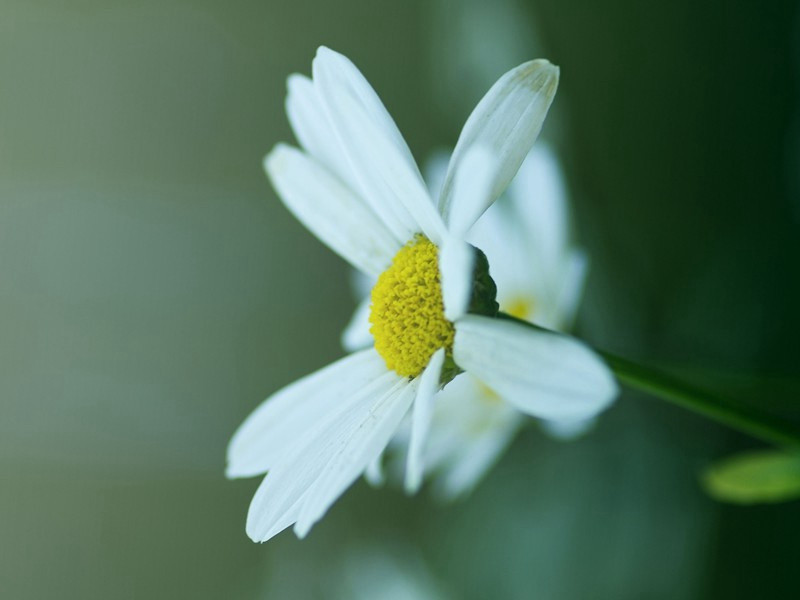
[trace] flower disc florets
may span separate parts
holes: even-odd
[[[375,341],[375,348],[385,361],[388,368],[405,377],[415,377],[422,373],[434,353],[442,347],[447,351],[440,382],[443,386],[461,372],[453,360],[452,350],[455,333],[454,324],[445,318],[438,259],[438,248],[424,236],[418,235],[397,252],[389,268],[378,278],[371,295],[370,329]],[[474,247],[475,261],[472,277],[472,290],[467,312],[492,317],[497,316],[496,287],[490,275],[486,256]]]
[[[436,350],[443,348],[451,355],[455,327],[445,317],[438,262],[438,248],[424,236],[417,236],[396,254],[390,267],[380,275],[372,291],[371,299],[370,330],[375,340],[375,348],[384,359],[388,368],[405,377],[416,377],[421,373]]]

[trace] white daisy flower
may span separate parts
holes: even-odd
[[[566,331],[571,327],[581,298],[586,272],[587,260],[584,252],[571,244],[566,186],[557,157],[548,146],[539,143],[531,150],[505,193],[468,232],[467,240],[486,254],[497,289],[497,299],[501,311],[551,330]],[[429,434],[424,451],[425,472],[435,476],[435,492],[443,498],[450,499],[464,495],[473,489],[509,445],[529,417],[469,373],[458,376],[437,395]],[[356,311],[342,338],[344,347],[351,352],[372,345],[367,300]],[[574,438],[593,424],[593,417],[562,420],[540,420],[542,427],[556,438]],[[441,151],[428,162],[426,175],[432,195],[436,196],[446,175],[450,155]],[[407,452],[411,429],[407,419],[391,444],[392,466]],[[372,483],[382,483],[383,475],[379,460],[371,465],[366,474]],[[358,296],[368,296],[371,281],[363,275],[354,282]]]
[[[303,538],[342,493],[379,457],[414,403],[407,467],[407,488],[418,488],[423,472],[422,448],[430,426],[436,392],[461,371],[473,374],[523,412],[544,418],[587,418],[605,408],[616,396],[617,385],[605,364],[583,344],[566,336],[538,331],[496,316],[495,290],[484,255],[465,242],[467,231],[506,188],[538,135],[557,86],[558,69],[545,60],[534,60],[509,71],[494,84],[468,119],[458,140],[438,200],[432,201],[405,141],[374,91],[348,58],[322,47],[313,62],[313,80],[296,74],[288,79],[287,114],[303,150],[280,144],[265,158],[266,171],[283,202],[313,233],[359,270],[378,278],[371,295],[370,319],[375,346],[354,353],[276,392],[251,414],[235,434],[228,447],[228,477],[245,477],[267,473],[250,505],[246,529],[253,541],[265,541],[292,524],[297,535]]]

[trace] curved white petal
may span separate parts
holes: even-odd
[[[439,202],[440,211],[448,225],[459,210],[457,204],[459,200],[454,193],[454,186],[458,171],[465,166],[464,160],[468,149],[476,145],[487,146],[495,158],[497,167],[492,180],[491,191],[486,200],[486,208],[503,192],[515,174],[537,137],[554,96],[558,84],[559,70],[547,61],[540,59],[525,63],[506,73],[496,82],[479,103],[466,122],[455,148]]]
[[[475,262],[475,254],[474,249],[460,238],[447,236],[439,250],[439,265],[441,280],[442,292],[446,318],[451,321],[455,321],[467,312],[471,295],[473,271]]]
[[[523,325],[504,320],[471,315],[466,315],[456,322],[456,332],[454,344],[454,359],[461,368],[473,374],[488,385],[506,400],[530,415],[546,419],[570,419],[589,418],[607,407],[617,395],[618,388],[610,370],[596,354],[579,341],[563,335],[534,330]]]
[[[251,503],[247,519],[246,531],[253,541],[265,541],[299,519],[309,502],[313,500],[315,487],[324,477],[336,454],[348,450],[353,440],[353,431],[374,419],[373,412],[377,400],[389,397],[398,387],[407,388],[407,382],[392,373],[385,373],[355,393],[348,403],[347,409],[340,411],[335,418],[323,423],[316,423],[298,434],[291,451],[282,457],[270,470],[259,487]]]
[[[448,230],[452,236],[463,237],[494,200],[490,198],[492,193],[493,179],[498,167],[496,159],[487,147],[477,144],[466,149],[460,166],[455,173],[453,188],[454,203],[451,211]]]
[[[338,143],[336,135],[328,120],[323,104],[311,79],[303,75],[293,74],[288,78],[287,85],[286,110],[290,124],[297,140],[304,150],[338,177],[355,193],[359,188],[351,168]]]
[[[394,236],[366,205],[323,166],[298,149],[279,143],[266,158],[264,164],[266,172],[284,204],[309,230],[338,254],[357,268],[371,274],[378,275],[386,268],[401,245]]]
[[[347,427],[341,427],[345,431],[325,449],[328,460],[321,475],[312,488],[295,525],[295,533],[301,538],[305,536],[316,521],[320,519],[340,495],[362,474],[375,457],[382,453],[405,415],[416,393],[417,381],[401,380],[389,392],[375,399]]]
[[[341,338],[342,347],[347,351],[352,352],[373,346],[374,342],[374,338],[370,332],[370,324],[369,320],[371,303],[371,298],[368,296],[359,303],[349,323],[343,332]]]
[[[418,169],[396,126],[375,93],[354,65],[343,56],[322,46],[313,62],[314,81],[332,126],[355,175],[358,179],[363,196],[398,238],[408,240],[420,231],[437,244],[444,232],[444,225],[430,198]]]
[[[405,481],[405,489],[408,494],[417,493],[422,483],[424,471],[424,447],[430,429],[433,412],[433,403],[438,388],[445,356],[445,348],[440,348],[433,355],[421,376],[414,405],[412,420],[412,428],[407,461]]]
[[[238,428],[228,446],[226,475],[231,478],[254,476],[265,472],[276,464],[289,451],[301,435],[313,426],[319,426],[337,418],[340,412],[347,408],[347,402],[372,382],[387,373],[385,362],[374,350],[370,349],[350,355],[285,387],[271,396],[256,408]]]

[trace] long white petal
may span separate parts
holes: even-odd
[[[482,380],[506,400],[530,415],[546,419],[570,419],[589,418],[607,407],[616,397],[618,389],[610,370],[598,356],[581,342],[564,335],[533,330],[523,325],[503,320],[471,315],[466,315],[456,322],[456,332],[454,344],[454,359],[459,366]]]
[[[439,252],[439,264],[441,279],[442,292],[446,318],[451,321],[455,321],[467,312],[471,295],[473,272],[475,261],[475,253],[473,248],[462,239],[451,236],[446,236]]]
[[[313,489],[323,476],[336,451],[341,452],[342,447],[347,448],[353,430],[372,417],[372,410],[376,398],[383,398],[399,386],[406,386],[406,381],[392,373],[385,373],[355,393],[347,409],[340,412],[335,418],[323,424],[313,423],[307,430],[300,432],[291,452],[286,455],[270,470],[254,496],[248,513],[246,531],[253,541],[265,541],[297,520],[313,496]]]
[[[363,473],[371,461],[385,449],[407,411],[416,393],[417,384],[416,380],[411,382],[403,381],[396,384],[391,391],[373,401],[366,411],[362,411],[357,421],[353,421],[348,431],[326,450],[330,459],[324,467],[324,471],[314,485],[295,525],[295,533],[301,538],[305,536],[316,521],[320,519],[340,495]]]
[[[387,372],[384,361],[374,350],[370,349],[350,355],[285,387],[268,398],[244,421],[235,433],[228,446],[226,476],[233,478],[254,476],[265,472],[272,467],[291,449],[297,438],[313,424],[325,423],[335,419],[346,406],[348,401],[369,384]]]
[[[336,135],[327,118],[326,112],[311,78],[298,74],[293,74],[288,78],[287,85],[286,109],[289,121],[296,138],[304,150],[338,177],[355,192],[359,187],[351,168],[338,143]]]
[[[341,337],[341,341],[342,345],[346,351],[352,352],[370,347],[374,344],[374,340],[370,331],[370,324],[369,319],[371,302],[371,298],[368,296],[359,303]]]
[[[357,268],[371,274],[378,275],[390,264],[394,255],[402,245],[368,207],[324,167],[302,151],[279,143],[265,159],[265,169],[281,199],[290,211],[313,233],[334,251]]]
[[[396,126],[375,93],[354,65],[345,57],[326,48],[320,48],[313,63],[314,82],[327,112],[328,118],[360,184],[362,194],[397,237],[408,240],[420,230],[436,244],[444,233],[444,225],[431,200],[418,169]]]
[[[413,411],[411,437],[409,445],[405,481],[405,489],[408,494],[416,493],[422,484],[424,469],[424,460],[423,456],[425,444],[430,429],[433,412],[433,402],[438,388],[445,356],[445,350],[441,347],[433,355],[421,376]]]
[[[453,236],[463,237],[494,200],[490,198],[492,193],[493,179],[498,169],[497,160],[492,154],[488,147],[477,144],[465,150],[460,166],[456,172],[453,186],[454,208],[450,211],[449,231]]]
[[[497,199],[509,184],[537,137],[554,96],[558,84],[559,70],[547,61],[540,59],[525,63],[508,72],[497,81],[478,104],[466,122],[455,148],[439,202],[440,210],[448,226],[456,211],[460,210],[454,190],[457,172],[465,166],[464,160],[470,148],[477,145],[489,148],[496,160],[496,169],[484,209]]]

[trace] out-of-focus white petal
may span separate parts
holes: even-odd
[[[360,301],[369,296],[377,280],[377,278],[364,273],[364,272],[352,269],[350,277],[350,286],[356,300]]]
[[[371,298],[368,296],[359,303],[349,323],[343,332],[341,338],[341,343],[345,350],[352,352],[370,347],[374,344],[374,340],[370,331],[370,325],[369,318],[370,312]]]
[[[491,192],[486,199],[487,207],[503,192],[517,171],[538,135],[557,88],[559,69],[542,58],[522,64],[504,75],[494,84],[476,107],[466,122],[455,148],[439,202],[440,210],[448,226],[453,216],[455,179],[469,148],[478,145],[488,147],[496,160],[496,171],[492,179]]]
[[[346,409],[340,410],[333,419],[322,420],[318,418],[310,420],[305,427],[293,431],[295,439],[287,453],[272,467],[257,491],[251,503],[247,518],[246,531],[253,541],[265,541],[298,519],[307,505],[314,497],[313,491],[315,486],[324,476],[326,469],[336,454],[347,450],[351,441],[353,431],[373,418],[372,412],[377,398],[385,398],[391,395],[392,391],[408,385],[406,381],[393,373],[384,372],[381,376],[364,386],[349,398],[328,398],[334,402],[347,405]]]
[[[588,419],[556,420],[541,420],[540,425],[549,435],[560,440],[569,441],[579,437],[591,429],[596,424],[597,418],[590,418]]]
[[[441,277],[441,285],[446,318],[451,321],[455,321],[467,312],[472,290],[472,280],[475,261],[475,254],[474,249],[460,238],[447,236],[439,250],[439,266]]]
[[[435,243],[439,242],[444,232],[444,225],[430,198],[418,169],[396,126],[375,93],[354,65],[345,57],[321,46],[313,63],[314,82],[327,112],[328,118],[360,184],[362,194],[397,237],[407,240],[420,231]]]
[[[334,251],[357,268],[375,275],[380,274],[391,262],[394,255],[402,245],[368,207],[324,167],[302,151],[279,143],[265,159],[265,169],[280,198],[289,210],[313,233]]]
[[[293,74],[288,78],[287,85],[286,109],[289,121],[296,138],[304,150],[338,177],[355,192],[359,189],[351,167],[339,146],[336,134],[328,121],[327,116],[317,91],[311,79],[299,74]]]
[[[547,145],[538,142],[525,159],[508,190],[511,208],[525,233],[528,250],[537,260],[537,267],[548,272],[550,276],[561,268],[561,262],[568,245],[569,226],[567,195],[564,179],[557,157]]]
[[[370,349],[346,357],[285,387],[271,396],[255,409],[237,429],[228,446],[226,475],[231,478],[247,477],[264,473],[289,451],[300,435],[312,426],[320,426],[338,417],[340,411],[347,408],[347,402],[369,384],[387,373],[385,362],[374,350]]]
[[[384,450],[408,409],[416,393],[418,384],[416,380],[409,382],[404,379],[396,384],[390,391],[376,398],[358,414],[358,418],[338,428],[340,432],[335,440],[325,448],[325,455],[329,457],[319,478],[314,484],[295,524],[295,533],[301,538],[306,535],[315,522],[319,520],[336,500],[365,470],[371,461]]]
[[[437,395],[433,421],[425,455],[426,462],[425,467],[426,472],[435,476],[433,492],[443,500],[451,500],[469,493],[485,475],[510,443],[525,417],[517,410],[468,373],[463,373],[450,382]]]
[[[518,422],[492,431],[487,431],[468,442],[468,446],[464,447],[458,455],[454,455],[451,462],[447,466],[437,477],[434,486],[434,493],[440,498],[448,501],[457,499],[469,494],[495,464],[511,443],[518,429]]]
[[[427,366],[421,375],[414,406],[405,481],[405,491],[410,494],[417,492],[422,483],[424,471],[424,449],[431,423],[434,398],[438,389],[446,351],[441,347],[432,356]]]
[[[438,200],[447,172],[451,154],[449,150],[445,150],[439,149],[433,153],[425,163],[423,168],[426,181],[431,198]]]
[[[598,356],[581,342],[564,335],[534,330],[523,325],[504,320],[471,315],[466,315],[457,321],[454,345],[454,359],[459,366],[486,383],[503,398],[527,414],[546,419],[571,419],[590,418],[608,406],[617,395],[618,388],[610,370]]]
[[[370,462],[367,467],[364,474],[366,479],[369,484],[375,487],[383,485],[385,481],[385,474],[383,468],[383,453],[381,453]]]
[[[569,330],[573,325],[583,293],[584,286],[588,269],[588,257],[583,251],[575,249],[566,253],[562,265],[562,271],[560,279],[560,285],[556,291],[554,307],[558,309],[558,327],[563,330]]]
[[[493,179],[498,167],[497,161],[487,147],[476,144],[466,149],[454,175],[453,192],[450,209],[448,227],[450,234],[457,237],[464,237],[467,232],[494,200],[489,199],[492,193]]]

